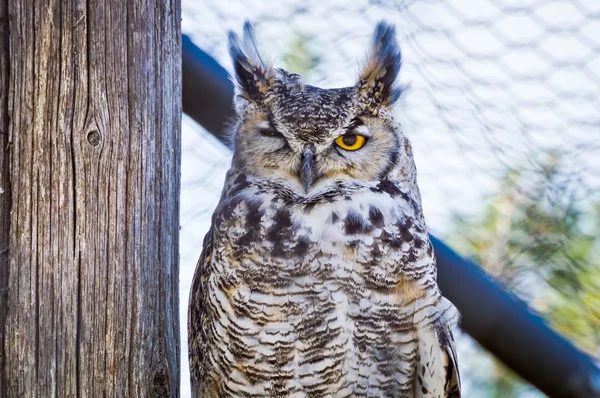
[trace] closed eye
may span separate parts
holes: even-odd
[[[280,132],[273,128],[260,128],[259,131],[260,135],[265,137],[282,138],[283,138],[283,136]]]

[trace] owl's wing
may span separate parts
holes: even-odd
[[[197,396],[201,377],[201,369],[205,361],[205,348],[206,340],[203,331],[202,323],[205,317],[203,306],[205,292],[204,283],[208,265],[213,253],[213,242],[214,218],[213,222],[203,241],[203,249],[197,264],[190,291],[190,295],[188,309],[188,339],[190,370],[190,374],[193,393],[192,396]]]
[[[441,318],[434,323],[418,331],[418,338],[417,375],[415,379],[415,398],[461,398],[461,393],[460,378],[454,339],[451,331],[449,322]],[[450,306],[448,301],[444,299]]]

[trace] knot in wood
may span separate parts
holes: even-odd
[[[89,143],[93,146],[97,146],[100,142],[101,137],[99,132],[95,130],[92,131],[87,134],[87,139]]]

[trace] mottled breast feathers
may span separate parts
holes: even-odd
[[[188,333],[193,397],[460,397],[460,381],[452,330],[458,316],[455,307],[441,295],[437,285],[435,257],[424,220],[411,147],[390,112],[401,91],[394,85],[402,62],[392,26],[382,23],[376,29],[372,48],[355,87],[325,90],[303,84],[299,76],[269,66],[258,54],[250,25],[246,25],[243,41],[230,34],[230,47],[239,90],[234,158],[197,266],[190,295]]]

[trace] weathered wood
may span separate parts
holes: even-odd
[[[8,307],[8,252],[10,225],[10,204],[11,206],[9,173],[8,130],[9,121],[8,108],[8,88],[9,68],[8,57],[9,53],[8,40],[8,0],[0,0],[0,398],[7,398],[7,393],[5,368],[6,358],[3,344],[5,333],[5,324]]]
[[[180,0],[8,0],[10,56],[8,100],[12,201],[10,232],[8,313],[5,338],[7,391],[9,397],[132,397],[179,396],[178,243],[180,172],[181,63]],[[0,246],[4,223],[0,217]]]

